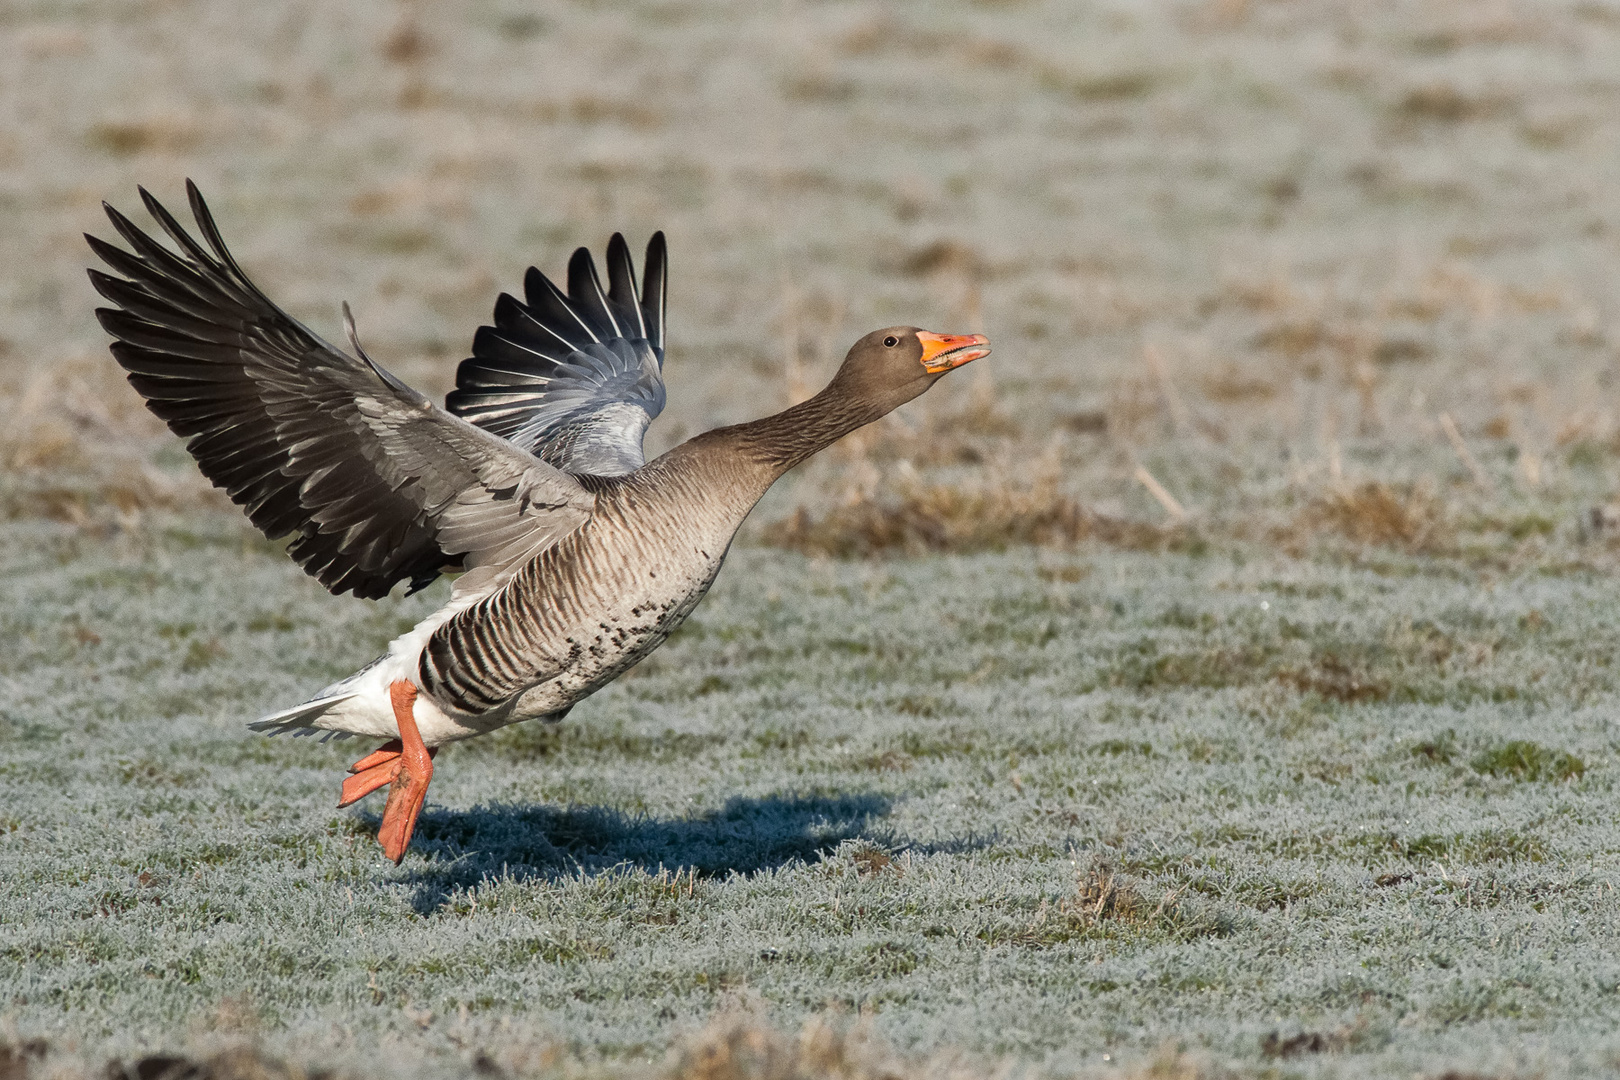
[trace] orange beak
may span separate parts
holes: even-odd
[[[929,374],[939,374],[956,368],[990,353],[988,338],[981,334],[961,335],[942,335],[918,330],[917,336],[923,347],[921,363]]]

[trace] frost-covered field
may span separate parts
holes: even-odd
[[[696,1076],[969,1071],[1011,1062],[1040,1072],[1564,1075],[1620,1068],[1617,595],[1620,464],[1620,9],[1609,3],[861,3],[417,4],[19,3],[0,9],[0,1079],[44,1052],[37,1074],[97,1073],[108,1059],[247,1043],[292,1062],[374,1076],[640,1069]],[[553,728],[520,729],[444,752],[415,849],[396,870],[373,844],[377,806],[331,810],[342,768],[370,747],[255,737],[242,724],[361,665],[444,593],[367,604],[329,597],[220,503],[119,378],[93,319],[82,230],[106,233],[101,198],[133,211],[137,182],[174,201],[196,177],[243,264],[295,314],[334,338],[346,298],[372,355],[426,389],[443,392],[477,325],[531,263],[559,272],[572,245],[667,229],[673,257],[669,403],[651,448],[782,406],[820,384],[856,335],[893,321],[991,334],[997,352],[813,463],[766,500],[694,622],[650,661]]]
[[[358,744],[262,739],[241,721],[355,666],[434,597],[369,606],[333,599],[230,522],[203,519],[105,542],[22,525],[6,533],[0,978],[9,1025],[96,1056],[207,1041],[221,1021],[300,1061],[364,1067],[371,1047],[451,1073],[481,1050],[503,1066],[545,1042],[617,1055],[657,1054],[732,998],[787,1031],[826,1008],[867,1016],[880,1037],[909,1054],[954,1047],[1069,1069],[1152,1056],[1166,1040],[1212,1061],[1402,1075],[1451,1067],[1553,1076],[1613,1067],[1620,965],[1614,668],[1620,633],[1610,581],[1594,574],[1512,576],[1487,589],[1459,567],[1322,565],[1228,554],[1018,553],[850,566],[758,549],[741,551],[693,622],[661,653],[555,728],[521,728],[445,751],[414,851],[396,871],[374,846],[377,807],[333,811],[335,786]]]

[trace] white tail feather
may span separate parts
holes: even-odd
[[[262,717],[247,726],[252,730],[274,735],[290,732],[310,733],[319,726],[314,722],[324,715],[336,705],[351,698],[352,694],[344,693],[314,699],[288,709]]]

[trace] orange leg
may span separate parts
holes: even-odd
[[[413,708],[418,691],[410,682],[398,681],[391,685],[390,694],[400,738],[390,741],[352,766],[349,772],[356,774],[344,781],[339,806],[346,806],[385,785],[391,786],[378,837],[386,856],[397,864],[402,861],[424,801],[433,770],[432,760],[437,748],[429,750],[423,742],[414,721]]]

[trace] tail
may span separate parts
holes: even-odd
[[[290,732],[296,736],[309,736],[320,732],[323,736],[323,742],[333,738],[344,739],[350,737],[350,733],[319,728],[315,722],[335,706],[353,697],[353,693],[341,693],[314,699],[288,709],[268,715],[248,725],[251,730],[263,732],[272,736]]]

